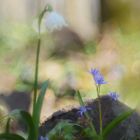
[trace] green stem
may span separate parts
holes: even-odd
[[[38,76],[39,62],[40,49],[41,43],[40,35],[41,21],[42,20],[39,16],[38,25],[38,37],[37,46],[36,53],[35,68],[35,74],[34,89],[33,104],[33,115],[34,113],[35,107],[37,98],[37,94],[38,84]]]
[[[49,10],[47,6],[46,5],[44,9],[40,14],[38,20],[38,40],[36,52],[36,56],[35,67],[35,74],[34,89],[33,104],[33,118],[34,116],[34,112],[37,98],[37,94],[38,84],[38,76],[39,62],[40,49],[41,43],[41,38],[40,33],[41,27],[41,23],[44,15],[47,11],[48,10]]]
[[[102,123],[102,112],[101,105],[100,92],[100,85],[98,85],[96,86],[97,92],[98,100],[99,114],[99,122],[100,132],[101,137],[102,135],[103,128]]]

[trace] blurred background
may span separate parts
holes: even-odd
[[[43,121],[48,116],[58,109],[67,109],[78,104],[74,89],[79,89],[85,99],[96,98],[96,89],[92,77],[89,73],[90,68],[98,68],[102,73],[109,84],[102,86],[101,91],[102,94],[106,94],[110,91],[115,91],[120,94],[120,100],[131,107],[139,109],[140,101],[140,22],[140,18],[139,14],[140,10],[140,2],[136,0],[131,1],[131,0],[74,0],[26,0],[1,0],[0,9],[0,91],[0,109],[2,113],[6,113],[16,108],[21,108],[27,110],[32,110],[30,105],[32,98],[31,94],[33,91],[34,70],[35,66],[35,56],[37,40],[36,24],[38,15],[47,3],[50,3],[55,11],[61,14],[65,19],[68,25],[68,26],[50,33],[42,26],[41,31],[41,37],[42,41],[39,74],[39,83],[42,83],[45,79],[50,79],[51,83],[45,97],[41,119]]]

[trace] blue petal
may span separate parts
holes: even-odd
[[[99,71],[100,70],[95,69],[91,69],[90,73],[91,73],[93,77],[95,82],[97,85],[106,84],[107,83],[104,79],[104,78]]]

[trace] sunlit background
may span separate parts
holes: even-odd
[[[139,108],[140,102],[140,23],[140,18],[139,14],[140,10],[140,2],[136,0],[89,0],[40,0],[36,1],[32,0],[1,0],[0,4],[0,73],[0,98],[0,104],[5,106],[0,108],[5,112],[14,108],[18,107],[18,102],[24,100],[22,96],[17,99],[10,95],[16,92],[17,94],[26,93],[26,95],[31,96],[34,77],[35,57],[37,38],[37,18],[41,10],[44,8],[45,4],[50,3],[55,11],[61,14],[65,19],[68,25],[68,26],[60,30],[49,33],[42,24],[41,33],[42,41],[39,74],[39,79],[40,83],[47,79],[50,79],[50,86],[45,98],[42,115],[42,121],[53,112],[59,109],[66,109],[78,104],[74,90],[75,89],[79,89],[85,99],[96,98],[96,91],[92,77],[88,71],[92,68],[98,68],[102,73],[109,84],[102,86],[101,90],[102,94],[106,94],[111,91],[115,91],[120,94],[120,100],[127,104],[133,108]],[[15,101],[8,101],[13,99],[17,100]],[[28,101],[24,103],[28,105]],[[13,108],[12,104],[16,104]]]

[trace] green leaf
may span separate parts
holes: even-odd
[[[37,136],[35,127],[32,117],[28,112],[24,111],[20,111],[21,116],[25,123],[27,124],[28,128],[28,140],[32,140],[30,139],[36,140],[38,136]]]
[[[131,114],[135,111],[133,110],[129,111],[123,113],[119,116],[117,117],[106,126],[103,130],[103,138],[105,138],[106,140],[107,137],[113,129],[119,125],[120,123],[126,119],[131,115],[133,115]]]
[[[19,135],[15,134],[3,133],[1,134],[0,135],[0,139],[3,140],[26,140],[24,138]]]
[[[37,135],[36,131],[37,131],[35,128],[35,127],[32,116],[27,112],[22,110],[15,110],[11,112],[10,115],[11,117],[20,118],[25,122],[28,127],[28,140],[34,139],[32,140],[37,140]]]
[[[41,111],[44,98],[48,85],[48,81],[45,81],[42,85],[42,87],[40,93],[38,97],[35,105],[35,109],[33,113],[33,118],[36,130],[37,129],[38,130],[40,118]],[[38,133],[37,131],[36,133]]]
[[[5,133],[9,133],[10,131],[10,124],[11,118],[8,118],[6,125],[5,132]]]
[[[94,135],[93,132],[92,132],[90,127],[86,127],[88,128],[84,128],[83,133],[85,134],[83,135],[90,139],[94,139],[92,140],[96,139],[94,140],[100,140],[100,136],[98,135]]]
[[[75,139],[74,134],[78,131],[75,129],[75,125],[78,125],[76,124],[68,122],[70,121],[64,120],[62,121],[61,121],[57,124],[56,125],[47,135],[48,135],[49,139],[54,140],[61,140],[59,139],[64,140],[74,140]]]

